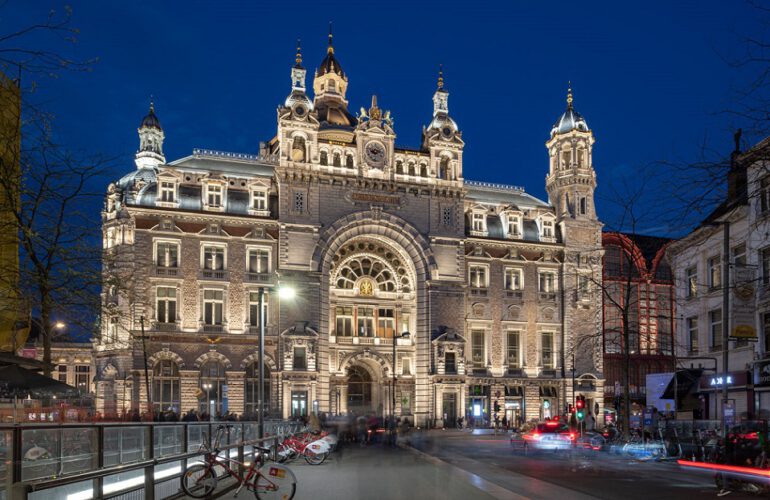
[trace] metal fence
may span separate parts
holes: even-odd
[[[180,491],[180,476],[190,463],[201,460],[201,446],[220,423],[232,425],[219,448],[234,456],[251,456],[257,437],[257,422],[191,422],[147,423],[127,423],[71,424],[25,424],[0,426],[0,500],[33,500],[44,499],[87,500],[93,498],[118,499],[160,499],[175,495]],[[265,445],[271,445],[279,435],[293,430],[290,423],[283,421],[265,422]]]

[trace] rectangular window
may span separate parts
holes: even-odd
[[[57,378],[60,382],[67,383],[67,377],[68,365],[58,365],[57,370]]]
[[[106,342],[111,343],[117,342],[118,338],[119,318],[117,317],[111,317],[110,322],[108,328]]]
[[[444,207],[442,211],[442,221],[443,225],[448,226],[449,226],[453,225],[453,212],[452,207]]]
[[[336,336],[349,337],[353,335],[353,306],[338,306],[336,309]]]
[[[253,190],[252,193],[252,209],[255,210],[263,211],[267,210],[267,191],[263,190]]]
[[[483,232],[486,231],[486,225],[485,214],[480,212],[474,212],[472,216],[472,227],[473,231]]]
[[[172,182],[162,181],[160,184],[160,201],[168,203],[173,203],[175,200],[176,184]]]
[[[721,287],[721,277],[722,272],[721,261],[721,257],[715,256],[716,257],[709,258],[707,263],[709,272],[709,289],[716,289]]]
[[[207,246],[204,247],[203,264],[203,268],[207,270],[224,270],[225,254],[225,249],[221,247]]]
[[[390,338],[394,337],[395,327],[395,321],[394,310],[391,308],[378,308],[377,327],[377,336],[383,338]]]
[[[504,274],[504,286],[506,290],[522,290],[522,270],[517,268],[506,268]]]
[[[687,298],[697,297],[697,267],[692,267],[685,270],[686,293]]]
[[[179,262],[178,260],[179,248],[178,244],[174,243],[158,242],[156,245],[156,265],[159,267],[167,267],[174,268],[178,267]]]
[[[445,352],[445,374],[457,374],[456,358],[454,352]]]
[[[552,293],[556,291],[556,278],[555,273],[551,272],[539,272],[539,291],[542,293]]]
[[[760,187],[758,192],[760,209],[761,213],[766,213],[770,212],[770,177],[765,177],[760,180]]]
[[[516,331],[507,332],[507,354],[506,359],[509,368],[519,368],[521,364],[520,359],[521,350],[520,347],[520,332]]]
[[[407,311],[402,310],[399,316],[399,328],[398,333],[401,334],[405,332],[411,332],[411,323],[410,319],[411,317],[411,313]]]
[[[717,350],[722,348],[722,312],[720,308],[709,312],[710,331],[711,339],[711,347]]]
[[[358,307],[357,309],[357,333],[359,337],[373,337],[375,332],[374,327],[374,307]]]
[[[294,193],[294,205],[293,203],[294,212],[301,213],[305,212],[305,200],[304,193],[299,191]]]
[[[487,268],[484,266],[470,266],[469,273],[469,283],[471,287],[476,288],[488,288],[487,273]]]
[[[84,392],[89,392],[90,378],[90,366],[86,365],[75,365],[75,386],[79,391]]]
[[[471,339],[472,343],[471,348],[471,361],[474,366],[479,367],[485,367],[485,332],[482,330],[473,330],[471,333]]]
[[[160,323],[174,323],[177,319],[177,300],[176,296],[177,292],[176,288],[170,287],[158,287],[156,295],[157,297],[157,321]]]
[[[293,347],[293,370],[307,370],[306,348],[304,347]]]
[[[210,207],[222,207],[222,196],[223,190],[222,186],[218,185],[207,185],[207,205]]]
[[[763,332],[764,348],[764,352],[770,352],[770,313],[764,313],[762,316],[763,324],[762,322]]]
[[[204,323],[207,325],[223,325],[224,292],[222,290],[204,290]]]
[[[733,264],[737,266],[744,266],[747,264],[746,251],[746,243],[742,243],[734,247],[733,247],[731,251]]]
[[[519,216],[508,216],[508,237],[516,237],[520,236],[519,225]]]
[[[543,368],[554,368],[554,357],[553,332],[543,332],[541,335],[541,360]]]
[[[577,289],[579,297],[585,297],[589,295],[590,291],[590,280],[588,276],[582,275],[578,275],[577,280]]]
[[[249,292],[249,326],[253,327],[257,327],[260,325],[259,308],[259,292]],[[268,316],[268,294],[264,292],[263,301],[263,309],[265,320],[265,324],[269,323]]]
[[[770,247],[760,250],[760,262],[762,277],[762,285],[770,285]]]
[[[543,231],[543,237],[548,238],[553,238],[554,234],[554,230],[553,221],[544,220],[542,225]]]
[[[401,358],[401,374],[407,376],[412,374],[411,365],[411,359],[409,358]]]
[[[686,326],[688,334],[688,347],[690,352],[698,352],[698,317],[691,317],[686,319]]]
[[[270,272],[270,252],[266,249],[250,249],[248,252],[248,272],[261,274]]]

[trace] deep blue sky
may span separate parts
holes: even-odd
[[[564,110],[567,81],[573,81],[576,109],[585,116],[597,139],[594,157],[600,188],[632,174],[640,166],[659,160],[695,160],[703,141],[727,154],[732,148],[732,130],[742,124],[720,111],[733,106],[733,90],[746,83],[725,61],[743,53],[742,37],[757,13],[744,3],[710,0],[625,2],[494,2],[252,1],[73,1],[73,25],[81,29],[78,44],[65,50],[76,59],[99,58],[91,73],[65,73],[55,80],[41,78],[37,98],[57,114],[57,132],[68,145],[123,159],[115,179],[133,168],[132,156],[138,145],[136,128],[147,109],[151,93],[166,134],[165,151],[168,161],[189,154],[194,147],[253,153],[276,132],[276,107],[289,92],[295,40],[301,37],[306,66],[311,74],[324,55],[328,22],[333,21],[336,54],[349,77],[349,98],[352,111],[367,103],[375,92],[382,108],[393,110],[398,144],[419,145],[421,127],[430,120],[438,64],[443,62],[451,114],[462,128],[466,145],[464,169],[465,178],[525,186],[530,193],[545,199],[544,180],[547,170],[546,142],[552,124]],[[64,2],[11,0],[0,9],[0,33],[41,19],[50,8],[63,8]],[[612,226],[610,208],[604,210],[599,199],[599,214]],[[31,40],[42,45],[52,42],[45,37]]]

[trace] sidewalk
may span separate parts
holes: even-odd
[[[450,465],[436,462],[420,453],[408,449],[385,447],[377,445],[362,448],[353,444],[336,451],[320,466],[310,466],[302,459],[296,460],[289,465],[297,478],[296,500],[399,500],[408,498],[461,500],[492,500],[498,498],[517,499],[508,492],[504,497],[483,492],[483,483],[472,484],[469,478]],[[251,498],[254,494],[243,490],[237,498]],[[219,498],[228,499],[235,498],[232,491]]]

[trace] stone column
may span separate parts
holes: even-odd
[[[245,371],[227,371],[228,397],[228,408],[231,413],[235,413],[239,415],[243,414],[245,410],[245,396],[244,387]]]

